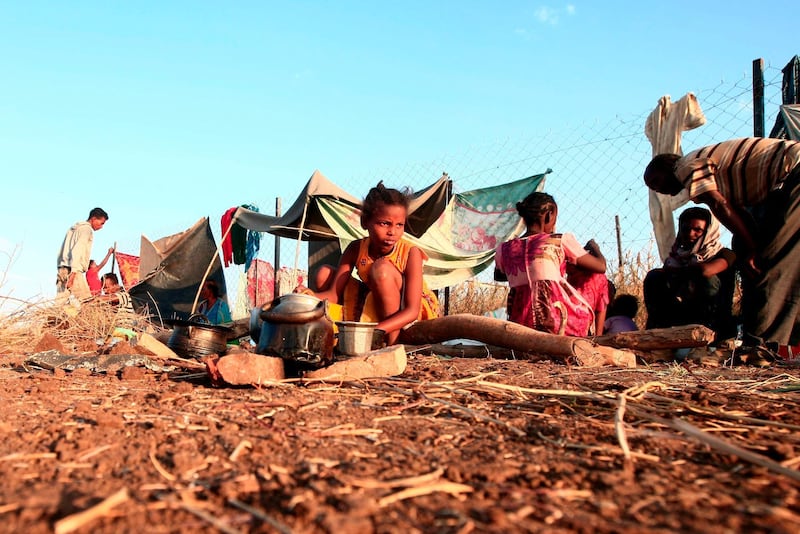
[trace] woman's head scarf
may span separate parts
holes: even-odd
[[[720,223],[709,210],[699,207],[692,207],[683,211],[679,217],[679,232],[668,257],[665,261],[665,266],[680,267],[705,262],[713,258],[723,247],[720,241]],[[706,221],[706,232],[691,246],[683,240],[683,225],[694,219]]]

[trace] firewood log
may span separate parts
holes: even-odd
[[[560,335],[538,331],[519,324],[495,318],[468,314],[456,314],[449,316],[417,322],[402,332],[400,341],[410,344],[431,344],[456,339],[469,339],[513,350],[541,353],[582,366],[593,367],[605,365],[635,366],[635,355],[631,352],[598,345],[586,338]]]

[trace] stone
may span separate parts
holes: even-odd
[[[214,363],[215,371],[225,383],[232,385],[250,385],[257,386],[271,382],[281,381],[285,378],[283,358],[261,355],[243,351],[236,351],[220,357]]]
[[[373,377],[385,377],[401,375],[405,370],[407,363],[405,345],[393,345],[357,356],[337,361],[330,365],[313,371],[309,371],[304,374],[305,378],[324,380],[354,380]]]

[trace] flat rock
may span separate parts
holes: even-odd
[[[232,385],[259,385],[284,379],[284,363],[282,358],[261,355],[243,351],[230,353],[219,358],[214,364],[215,370],[225,383]]]
[[[153,355],[165,359],[182,359],[173,350],[150,334],[144,333],[139,333],[132,344],[140,348],[148,351]]]
[[[385,377],[401,375],[405,371],[407,363],[405,345],[395,345],[376,350],[357,356],[337,361],[326,367],[304,373],[305,378],[325,380],[349,380],[376,377]]]

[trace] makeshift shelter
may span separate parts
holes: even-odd
[[[787,104],[781,106],[780,109],[781,116],[783,120],[783,126],[787,138],[796,141],[800,141],[800,104]]]
[[[152,242],[145,235],[141,237],[139,272],[139,282],[128,289],[136,311],[146,310],[153,318],[170,319],[188,319],[191,315],[201,282],[204,278],[216,281],[222,293],[221,298],[227,302],[226,283],[217,247],[209,223],[209,219],[205,217],[183,232],[164,237]]]
[[[782,104],[774,125],[768,137],[796,140],[800,140],[800,56],[794,55],[782,70],[783,75],[781,87]]]
[[[416,194],[411,202],[406,229],[406,237],[426,252],[430,258],[424,267],[425,280],[432,289],[447,287],[468,279],[484,270],[493,262],[495,245],[520,233],[524,226],[515,208],[515,203],[534,191],[543,189],[545,173],[528,177],[511,183],[451,195],[452,183],[446,173],[435,183]],[[240,208],[234,214],[232,221],[249,230],[265,232],[278,236],[309,241],[318,240],[337,240],[342,251],[349,243],[366,235],[360,224],[360,202],[324,177],[319,171],[315,171],[308,183],[284,216],[274,217]]]
[[[271,216],[240,207],[233,216],[233,221],[246,229],[269,233],[276,236],[293,239],[331,241],[338,239],[322,212],[325,204],[335,203],[348,207],[350,211],[360,211],[361,200],[351,195],[328,179],[316,169],[293,204],[280,216]],[[452,183],[447,175],[443,174],[437,182],[413,195],[406,225],[406,233],[417,237],[421,235],[436,221],[447,205]]]

